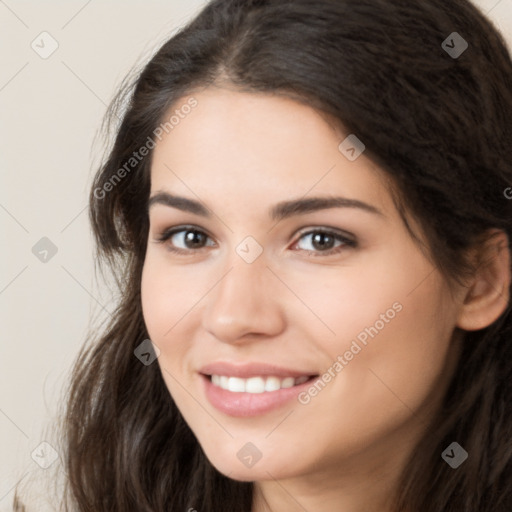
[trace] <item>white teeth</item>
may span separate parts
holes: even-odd
[[[252,393],[263,393],[265,390],[265,382],[263,378],[259,377],[254,377],[246,380],[245,385],[245,392]]]
[[[246,379],[216,375],[212,375],[211,378],[213,385],[232,392],[244,392],[256,394],[275,391],[280,389],[289,388],[306,382],[309,378],[308,376],[303,376],[296,378],[291,377],[281,378],[273,376],[265,377],[253,377]]]
[[[283,379],[281,383],[281,388],[288,388],[293,387],[295,383],[295,379],[291,377],[289,377],[284,379]]]
[[[228,390],[234,392],[244,392],[245,390],[245,380],[240,378],[234,377],[230,377],[228,381]]]
[[[275,377],[267,377],[265,385],[265,391],[275,391],[280,389],[281,387],[281,382],[279,378]]]

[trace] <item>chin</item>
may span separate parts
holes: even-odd
[[[240,481],[261,481],[287,478],[293,476],[289,469],[294,466],[294,461],[278,460],[273,460],[264,456],[251,466],[245,466],[243,462],[239,459],[237,454],[234,458],[231,454],[223,458],[223,457],[208,458],[210,462],[215,468],[219,472],[230,479]],[[243,453],[240,458],[243,460]]]

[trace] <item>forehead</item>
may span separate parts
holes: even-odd
[[[348,160],[338,147],[348,134],[344,134],[314,109],[291,99],[273,95],[248,93],[212,87],[192,95],[197,105],[192,109],[184,109],[177,123],[157,142],[152,159],[152,192],[165,190],[177,193],[240,203],[249,208],[261,207],[263,203],[272,204],[290,197],[302,197],[306,195],[339,195],[364,201],[382,210],[391,210],[393,206],[381,171],[363,154],[353,161]],[[165,120],[190,100],[190,95],[176,101]]]

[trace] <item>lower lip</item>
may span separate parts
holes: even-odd
[[[295,398],[296,400],[299,393],[309,387],[314,378],[303,383],[292,387],[269,392],[257,393],[233,392],[226,390],[214,385],[207,376],[201,375],[204,382],[204,389],[207,398],[214,407],[225,414],[236,417],[248,417],[261,415],[281,407]]]

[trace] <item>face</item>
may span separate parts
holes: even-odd
[[[150,228],[142,280],[142,307],[150,338],[160,351],[157,361],[171,396],[215,468],[232,478],[251,481],[320,475],[365,465],[366,469],[402,455],[425,425],[445,388],[450,373],[457,306],[443,277],[411,238],[394,205],[383,174],[363,153],[355,159],[338,147],[345,138],[315,110],[289,99],[209,88],[193,96],[198,104],[155,145],[151,173]]]

